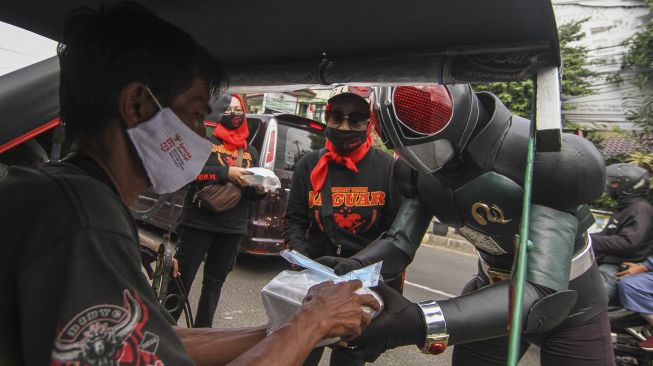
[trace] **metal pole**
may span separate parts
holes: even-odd
[[[523,202],[517,251],[517,259],[511,289],[511,301],[512,307],[510,323],[510,331],[508,355],[508,366],[516,366],[519,360],[520,346],[522,326],[523,294],[527,264],[527,251],[529,243],[528,239],[531,195],[533,165],[535,146],[535,123],[532,119],[527,152],[527,161],[525,173]]]
[[[533,244],[528,239],[530,216],[530,207],[534,156],[537,141],[537,151],[544,152],[557,152],[561,150],[562,146],[560,86],[559,70],[554,65],[540,69],[533,81],[534,99],[527,153],[527,161],[524,179],[524,190],[519,235],[516,253],[516,262],[510,291],[511,303],[511,318],[509,324],[510,333],[507,365],[516,366],[519,360],[519,354],[521,343],[523,300],[523,295],[527,265],[527,252]]]

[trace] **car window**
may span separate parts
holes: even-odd
[[[302,156],[308,152],[322,148],[325,144],[325,138],[322,130],[306,130],[279,123],[278,129],[277,148],[276,151],[275,168],[284,170],[293,171],[296,164]]]

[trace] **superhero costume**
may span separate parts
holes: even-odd
[[[433,353],[441,352],[449,344],[461,344],[505,336],[508,332],[510,275],[516,250],[515,246],[521,214],[526,153],[530,122],[509,112],[495,96],[489,93],[474,93],[469,85],[420,87],[390,87],[377,89],[372,118],[383,141],[415,169],[410,173],[411,189],[392,226],[384,236],[351,258],[340,270],[384,260],[383,274],[386,279],[393,277],[412,260],[433,215],[442,222],[458,229],[477,249],[479,256],[479,274],[465,288],[463,296],[442,301],[420,303],[426,324],[419,328],[427,334],[425,346]],[[601,194],[605,178],[603,158],[591,143],[575,135],[563,134],[561,152],[536,152],[530,218],[529,240],[534,244],[528,252],[527,280],[524,293],[524,333],[526,341],[537,342],[548,331],[594,322],[601,335],[595,341],[607,348],[605,359],[612,354],[605,313],[606,301],[586,230],[594,221],[586,204]],[[411,343],[388,338],[383,349]]]

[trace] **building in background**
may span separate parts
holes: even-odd
[[[305,89],[289,92],[274,92],[258,94],[246,94],[246,100],[249,113],[286,113],[298,115],[319,121],[322,121],[325,108],[332,86],[325,86],[312,89]]]
[[[652,17],[644,0],[552,0],[558,26],[574,21],[589,19],[581,26],[586,36],[578,43],[588,49],[589,60],[598,63],[589,67],[599,74],[592,82],[595,91],[593,95],[564,99],[575,106],[571,109],[562,111],[566,121],[579,125],[586,130],[610,130],[616,128],[627,131],[634,129],[634,125],[626,119],[625,102],[642,95],[646,92],[649,96],[653,90],[642,91],[630,81],[635,77],[632,73],[624,73],[622,77],[624,81],[619,83],[605,79],[620,70],[623,55],[626,51],[625,41]]]

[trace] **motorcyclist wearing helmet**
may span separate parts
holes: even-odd
[[[643,262],[653,249],[653,207],[646,198],[649,188],[649,173],[644,169],[632,164],[619,163],[610,165],[606,169],[606,188],[609,195],[618,202],[618,206],[605,227],[600,233],[591,234],[594,250],[606,291],[610,300],[615,300],[617,295],[616,282],[620,264],[624,262]]]
[[[383,278],[391,278],[412,259],[433,216],[455,228],[475,246],[479,255],[479,272],[462,291],[462,296],[441,300],[412,303],[386,287],[378,287],[386,307],[359,339],[349,344],[358,347],[354,353],[369,360],[376,358],[381,351],[413,343],[427,353],[439,354],[449,345],[455,345],[452,365],[505,365],[507,360],[511,273],[516,250],[515,239],[519,231],[530,121],[511,113],[496,96],[489,93],[475,93],[471,85],[443,85],[383,87],[375,90],[372,119],[386,144],[415,169],[411,177],[413,195],[404,201],[393,224],[384,236],[350,258],[340,260],[334,271],[341,273],[383,259]],[[607,302],[586,230],[594,221],[586,204],[599,196],[603,190],[605,178],[604,162],[598,150],[588,141],[576,135],[562,134],[562,149],[558,152],[535,152],[530,216],[529,239],[534,245],[527,252],[528,261],[524,299],[522,356],[531,343],[539,345],[542,365],[588,365],[605,366],[614,364],[606,307]]]

